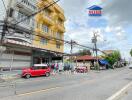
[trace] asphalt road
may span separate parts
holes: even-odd
[[[119,68],[119,69],[103,71],[92,71],[87,74],[75,74],[71,75],[64,74],[48,77],[49,78],[44,77],[40,77],[32,78],[28,80],[22,79],[18,81],[17,81],[15,86],[9,86],[9,83],[7,84],[8,86],[7,87],[1,86],[0,87],[0,100],[105,100],[111,96],[127,84],[132,81],[132,77],[131,79],[132,74],[132,70],[131,70],[127,68]]]
[[[119,100],[132,100],[132,85],[121,97]]]

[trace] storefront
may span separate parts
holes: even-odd
[[[27,48],[22,46],[15,45],[11,45],[10,43],[10,46],[6,45],[6,50],[1,54],[0,63],[0,67],[4,70],[11,70],[18,69],[16,70],[21,69],[26,67],[30,67],[31,65],[31,61],[32,53],[31,48]]]
[[[32,54],[33,52],[32,59],[32,65],[37,64],[39,64],[44,63],[42,64],[46,63],[49,64],[57,62],[62,62],[63,61],[63,57],[62,54],[59,54],[55,52],[52,52],[47,50],[35,49],[37,50],[33,50]]]

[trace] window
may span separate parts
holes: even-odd
[[[21,12],[18,12],[18,16],[17,17],[18,21],[20,21],[26,18],[27,18],[25,21],[23,21],[23,23],[29,25],[30,23],[30,19],[28,18],[27,17],[29,16]]]
[[[44,45],[47,45],[48,41],[47,39],[43,38],[41,38],[40,43]]]
[[[50,32],[50,36],[53,37],[54,37],[54,31],[52,29]]]
[[[58,42],[56,45],[56,48],[60,49],[61,46]]]
[[[32,23],[32,27],[34,30],[35,25],[35,21],[34,18],[31,19]]]
[[[50,11],[46,9],[44,12],[47,17],[49,17],[51,12]]]
[[[63,25],[63,22],[60,18],[58,21],[58,24]]]
[[[42,69],[47,69],[49,67],[47,66],[42,66]]]
[[[46,25],[42,25],[42,28],[45,33],[48,33],[49,31],[49,27]]]
[[[56,38],[61,39],[61,34],[57,32],[56,34]]]
[[[40,28],[40,24],[38,22],[36,25],[36,28]]]

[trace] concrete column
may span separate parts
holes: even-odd
[[[11,50],[12,55],[11,59],[10,68],[10,72],[12,70],[14,59],[14,50]]]

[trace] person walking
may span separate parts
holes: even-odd
[[[56,73],[60,72],[57,70],[59,69],[58,62],[56,62],[54,66],[55,70],[55,74]]]

